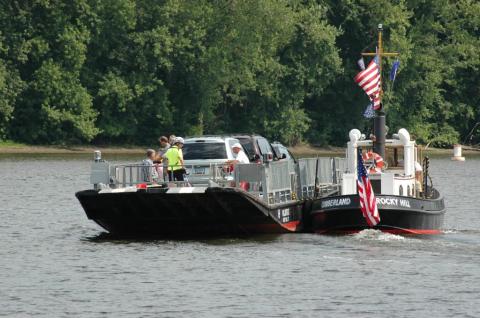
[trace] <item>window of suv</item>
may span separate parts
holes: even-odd
[[[281,144],[277,142],[276,142],[272,144],[272,146],[276,152],[276,154],[279,159],[283,159],[283,155],[285,155],[285,159],[291,159],[295,160],[295,158],[292,154],[288,149],[288,148]]]
[[[250,160],[255,155],[255,151],[253,147],[253,145],[250,138],[245,138],[237,137],[237,138],[241,144],[244,149],[246,153]]]
[[[267,140],[263,138],[259,138],[257,141],[258,147],[259,145],[260,153],[263,155],[269,153],[270,153],[273,155],[274,153],[270,145]]]
[[[195,142],[191,143],[185,143],[182,150],[184,160],[189,160],[212,159],[228,159],[227,155],[225,143],[215,142],[216,143],[208,142]]]

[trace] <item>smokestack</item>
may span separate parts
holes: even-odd
[[[378,112],[376,117],[374,119],[374,134],[376,138],[376,140],[374,143],[374,152],[375,152],[385,159],[385,141],[386,137],[385,118],[385,114],[382,109],[382,111]]]

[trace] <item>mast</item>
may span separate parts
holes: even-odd
[[[383,28],[382,24],[378,24],[378,41],[377,52],[373,53],[362,53],[362,56],[377,56],[378,60],[378,64],[380,76],[380,96],[379,96],[382,107],[377,111],[377,115],[374,119],[374,134],[376,138],[374,142],[374,152],[378,153],[382,158],[385,158],[385,150],[386,128],[386,116],[383,108],[382,101],[383,93],[382,82],[382,57],[391,57],[400,55],[396,52],[389,53],[387,52],[383,52],[383,47],[382,38]]]

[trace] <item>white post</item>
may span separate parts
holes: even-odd
[[[415,165],[414,164],[414,147],[413,142],[410,142],[404,146],[404,171],[406,176],[414,176],[415,171],[414,170]]]
[[[350,140],[347,144],[347,154],[348,172],[356,175],[357,169],[357,142],[361,137],[361,132],[357,129],[353,129],[349,132],[349,136]]]
[[[457,161],[465,161],[465,157],[462,156],[462,146],[459,144],[455,144],[454,146],[453,153],[453,157],[450,159]]]

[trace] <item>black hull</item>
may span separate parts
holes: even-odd
[[[395,234],[439,234],[443,225],[444,220],[445,208],[443,197],[438,196],[436,199],[420,199],[407,197],[387,195],[377,195],[377,204],[381,220],[375,227],[369,227],[360,209],[359,198],[357,195],[346,195],[323,198],[314,202],[311,213],[312,228],[315,233],[352,233],[371,228]]]
[[[139,190],[135,192],[101,193],[94,190],[77,191],[76,195],[88,217],[112,234],[134,236],[190,237],[201,236],[236,235],[262,233],[281,233],[298,232],[302,230],[303,202],[297,202],[286,204],[281,204],[271,207],[242,190],[231,188],[207,188],[200,192],[184,193],[169,189],[155,188],[150,188],[146,190]]]

